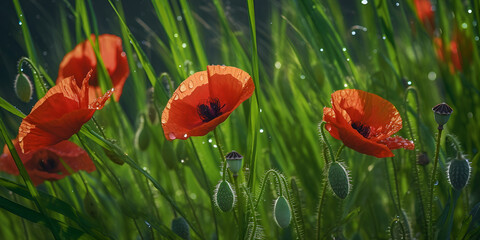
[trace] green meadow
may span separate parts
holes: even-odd
[[[0,172],[0,239],[401,239],[480,239],[480,187],[479,160],[480,134],[480,2],[476,0],[453,1],[430,0],[432,17],[425,23],[416,0],[244,0],[142,0],[138,1],[116,0],[5,0],[0,3],[0,59],[0,145],[4,154],[12,154],[18,166],[19,175]],[[79,171],[56,181],[47,180],[35,187],[11,143],[17,137],[22,120],[56,82],[62,58],[92,35],[111,34],[121,38],[129,69],[121,97],[116,102],[113,96],[69,139],[87,152],[97,169],[91,172]],[[255,86],[254,94],[235,109],[227,119],[205,135],[168,141],[162,127],[162,113],[182,82],[194,73],[207,70],[208,65],[223,65],[239,68],[250,75]],[[395,149],[393,157],[379,158],[353,150],[325,130],[324,107],[332,108],[331,96],[336,90],[357,89],[378,95],[395,106],[402,119],[402,129],[395,134],[414,142],[415,150]],[[104,93],[112,87],[110,76],[96,47],[98,84]],[[15,79],[22,72],[31,82],[32,97],[25,102],[19,99]],[[440,131],[432,107],[444,102],[454,110]],[[244,157],[237,176],[225,162],[225,156],[234,150]],[[452,173],[451,167],[460,161],[467,167]],[[336,167],[337,175],[331,176],[332,166]]]

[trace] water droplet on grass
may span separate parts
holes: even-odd
[[[367,0],[363,0],[360,2],[364,5],[368,4],[368,1]]]
[[[22,22],[20,20],[19,23],[20,27],[22,24]]]
[[[301,79],[305,79],[305,75],[301,74],[303,75],[300,75],[300,77]]]
[[[177,21],[182,21],[183,20],[182,16],[177,16],[176,20],[177,18]]]
[[[413,84],[411,83],[413,82],[409,81],[407,83],[409,86]]]
[[[215,144],[212,146],[215,148],[219,147]]]
[[[468,27],[467,23],[462,23],[461,26],[463,29],[467,29]]]
[[[186,48],[187,46],[187,44],[186,43],[182,43],[182,48]]]
[[[352,30],[351,35],[355,36],[353,35],[356,35],[356,33],[357,32],[353,31]]]
[[[208,142],[211,143],[212,143],[212,139],[209,139]]]
[[[260,129],[259,132],[262,133],[265,131],[262,129]]]
[[[176,38],[179,36],[176,32],[173,36]]]
[[[346,48],[342,48],[342,51],[346,52],[348,50]]]
[[[275,63],[275,68],[280,69],[282,64],[278,61],[276,62]]]
[[[325,50],[322,48],[320,48],[320,51],[323,52]]]
[[[428,76],[428,79],[432,81],[436,80],[437,75],[436,74],[436,73],[432,71],[433,72],[429,72],[427,78]]]
[[[472,9],[468,9],[467,11],[470,15],[472,13]]]

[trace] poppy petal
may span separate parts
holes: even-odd
[[[399,113],[393,104],[382,98],[377,95],[360,90],[352,89],[347,89],[334,92],[332,95],[332,106],[336,114],[346,121],[349,125],[355,122],[360,122],[365,125],[369,126],[371,130],[370,138],[374,141],[382,140],[390,136],[399,131],[402,127],[402,120]]]
[[[84,79],[82,88],[78,87],[73,77],[68,78],[61,81],[49,90],[44,97],[37,102],[28,116],[24,118],[19,129],[19,142],[24,153],[47,146],[55,144],[63,140],[66,140],[79,131],[83,124],[90,120],[96,109],[101,109],[106,101],[111,95],[111,91],[107,92],[103,97],[89,104],[88,86],[87,84],[91,75],[91,70]]]
[[[332,128],[336,128],[338,132],[339,137],[346,146],[356,151],[361,153],[370,155],[378,158],[391,157],[395,155],[391,151],[386,145],[375,142],[368,139],[364,137],[356,131],[352,131],[350,128],[346,128],[332,123]]]
[[[97,79],[97,60],[92,46],[90,40],[85,40],[74,48],[71,52],[67,53],[60,64],[57,83],[63,79],[72,76],[77,80],[77,84],[80,88],[82,84],[81,80],[90,69],[95,69],[89,82],[90,87],[89,89],[90,101],[103,95]],[[99,50],[102,60],[110,76],[113,86],[116,90],[114,94],[117,102],[121,95],[124,84],[129,74],[129,67],[126,55],[123,51],[121,38],[117,36],[108,34],[103,34],[98,37]],[[91,39],[95,44],[95,35],[91,34]]]
[[[231,113],[236,108],[253,94],[254,88],[253,80],[247,73],[235,67],[219,66],[207,66],[207,71],[198,72],[192,75],[182,82],[172,95],[172,97],[168,102],[162,114],[162,125],[165,136],[168,140],[181,139],[186,139],[191,136],[203,136],[212,130],[219,124],[226,120]],[[198,109],[203,105],[211,112],[212,101],[215,101],[216,106],[214,114],[209,115],[209,118],[199,115]]]
[[[399,136],[395,136],[393,137],[389,137],[383,140],[379,141],[379,143],[387,145],[387,147],[391,149],[391,150],[403,148],[409,150],[414,150],[415,146],[413,141],[405,139]]]
[[[325,128],[331,135],[333,137],[339,140],[341,140],[339,136],[339,134],[337,128],[332,126],[333,125],[329,123],[336,122],[335,113],[335,111],[331,108],[324,107],[323,112],[323,121],[326,121]]]
[[[95,166],[86,151],[69,141],[61,141],[60,143],[36,150],[26,154],[22,153],[18,140],[12,140],[19,156],[23,163],[34,184],[38,185],[42,183],[46,180],[56,180],[61,179],[70,174],[61,163],[60,160],[61,159],[75,172],[82,170],[89,172],[95,171]],[[19,173],[17,168],[7,146],[5,144],[4,152],[0,157],[0,170],[11,174],[18,175]],[[50,171],[40,170],[46,166],[40,165],[40,161],[46,160],[53,161],[54,169],[49,169]]]

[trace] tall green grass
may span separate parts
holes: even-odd
[[[472,43],[471,60],[463,65],[463,71],[450,71],[449,60],[442,61],[437,58],[434,42],[417,18],[413,1],[385,1],[377,0],[348,2],[307,0],[287,1],[173,1],[157,0],[137,2],[119,1],[64,0],[51,3],[12,0],[8,5],[10,23],[23,23],[7,29],[13,37],[6,40],[21,46],[19,51],[2,49],[3,61],[15,67],[6,71],[0,92],[2,146],[16,136],[21,119],[44,93],[43,87],[53,85],[62,56],[91,34],[111,33],[122,37],[130,68],[130,74],[119,102],[111,101],[71,139],[87,151],[98,169],[90,174],[80,172],[57,182],[47,182],[35,188],[22,170],[22,177],[0,174],[0,234],[3,239],[23,238],[34,239],[68,238],[105,239],[178,239],[171,227],[173,218],[182,217],[188,222],[192,239],[283,239],[344,238],[369,239],[406,238],[475,239],[480,236],[478,208],[480,199],[478,165],[480,100],[479,26],[480,4],[476,1],[434,1],[436,25],[443,30],[436,34],[449,43],[455,29],[462,29]],[[401,113],[404,126],[399,135],[415,140],[416,151],[396,150],[394,158],[378,159],[345,148],[339,156],[348,169],[353,187],[345,201],[335,197],[325,182],[326,162],[332,160],[318,132],[324,106],[330,106],[330,93],[343,88],[356,88],[377,94],[393,103]],[[151,139],[148,148],[142,151],[135,146],[134,139],[141,117],[154,111],[159,118],[173,90],[192,73],[205,70],[207,64],[223,64],[244,69],[254,78],[256,93],[217,128],[217,137],[213,133],[185,140],[166,141],[160,122],[145,121]],[[432,218],[435,236],[428,232],[429,186],[433,164],[417,165],[417,156],[425,151],[430,159],[434,159],[436,126],[431,108],[441,102],[447,102],[455,111],[443,132],[457,136],[472,167],[471,183],[460,192],[454,191],[447,181],[446,167],[449,160],[442,137]],[[219,146],[224,153],[235,150],[244,156],[244,169],[233,184],[238,198],[234,211],[223,213],[214,206],[212,199],[216,184],[220,181],[223,157],[219,153]],[[15,62],[25,55],[30,61],[23,64],[24,72],[33,77],[36,92],[30,104],[21,104],[11,93],[16,71]],[[292,222],[288,228],[280,229],[273,221],[273,205],[280,187],[284,188],[292,210]],[[341,141],[325,136],[335,153],[341,146]],[[106,90],[109,83],[104,67],[99,64],[103,84]]]

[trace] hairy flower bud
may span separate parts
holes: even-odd
[[[447,169],[447,173],[448,179],[452,187],[457,190],[460,190],[466,186],[470,177],[471,173],[471,167],[469,161],[466,159],[460,154],[458,154],[457,157],[452,160],[449,164]]]
[[[190,233],[189,226],[186,220],[182,217],[178,217],[178,218],[173,219],[171,223],[171,228],[172,232],[173,232],[183,239],[188,240],[190,239]]]
[[[328,181],[333,191],[336,196],[342,199],[346,198],[351,188],[351,186],[348,172],[344,166],[338,162],[333,162],[332,164],[331,162],[328,172]]]
[[[214,196],[215,205],[222,211],[227,212],[234,208],[233,207],[235,203],[236,198],[235,193],[232,188],[230,183],[226,181],[221,181],[217,186]]]
[[[21,101],[28,103],[32,97],[33,91],[33,86],[28,76],[23,73],[19,74],[17,74],[17,75],[14,82],[14,89],[17,96]]]
[[[274,204],[274,219],[277,225],[281,228],[285,228],[289,226],[291,219],[291,210],[287,200],[283,196],[279,196],[276,200]]]

